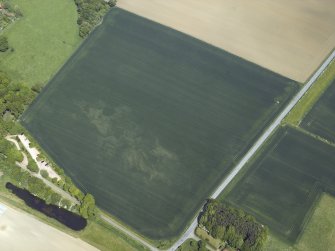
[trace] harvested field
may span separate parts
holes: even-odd
[[[91,192],[95,196],[99,206],[149,238],[156,239],[177,237],[205,200],[230,169],[235,161],[286,102],[295,92],[297,85],[290,80],[280,76],[179,32],[119,9],[114,9],[106,16],[102,25],[97,28],[22,117],[22,122],[51,156],[74,180],[83,190]]]
[[[322,137],[334,143],[335,143],[335,79],[330,87],[325,91],[323,95],[319,100],[313,107],[311,111],[306,116],[302,123],[302,127],[309,131]]]
[[[248,171],[227,196],[225,200],[248,211],[264,224],[268,225],[271,231],[275,233],[281,238],[294,244],[304,228],[309,216],[318,200],[321,192],[325,191],[334,194],[335,190],[334,182],[335,178],[335,148],[316,139],[300,131],[290,128],[281,128],[273,137],[262,154],[250,164]]]
[[[0,236],[1,250],[23,250],[46,251],[44,250],[53,251],[65,250],[82,251],[95,251],[99,250],[81,240],[68,235],[63,232],[41,222],[26,213],[19,211],[1,203],[0,206]]]
[[[280,74],[300,82],[305,82],[309,76],[313,73],[327,55],[335,47],[335,1],[331,0],[318,1],[314,0],[303,1],[299,0],[282,0],[278,1],[268,0],[214,0],[210,1],[178,0],[144,0],[140,1],[128,0],[118,0],[118,6],[132,12],[190,35],[207,42]]]

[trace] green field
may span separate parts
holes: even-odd
[[[316,139],[302,132],[288,127],[280,129],[274,136],[260,155],[249,166],[248,171],[227,196],[225,199],[234,205],[242,208],[254,215],[261,222],[269,226],[270,230],[282,239],[291,243],[295,243],[302,231],[322,191],[331,193],[335,193],[335,170],[334,166],[335,160],[335,148]]]
[[[309,113],[308,113],[303,121],[301,126],[305,129],[326,139],[334,143],[335,143],[335,80],[333,80],[332,84],[325,92]]]
[[[314,251],[318,250],[327,251],[333,251],[335,246],[335,198],[327,194],[323,194],[310,219],[298,241],[293,245],[286,243],[271,235],[264,250],[279,251]]]
[[[23,82],[31,86],[37,84],[44,85],[57,71],[64,63],[78,46],[81,40],[78,34],[76,7],[73,0],[33,0],[29,1],[25,0],[11,0],[12,4],[17,4],[21,10],[24,16],[6,29],[3,33],[8,37],[10,46],[14,51],[9,50],[5,53],[0,53],[0,69],[8,73],[12,80]]]
[[[105,17],[103,24],[93,32],[22,117],[22,122],[48,153],[84,191],[92,193],[100,207],[151,239],[166,239],[176,237],[185,227],[205,200],[231,168],[233,164],[280,109],[295,92],[298,86],[289,80],[186,35],[116,8]]]
[[[290,112],[286,117],[283,122],[296,126],[300,125],[301,122],[309,111],[310,111],[322,95],[332,83],[335,79],[335,62],[332,62],[322,74],[311,87],[303,97]]]

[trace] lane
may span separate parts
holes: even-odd
[[[292,109],[300,100],[320,76],[331,62],[335,59],[335,49],[313,75],[310,79],[298,93],[294,97],[290,102],[265,131],[239,162],[230,173],[217,188],[210,197],[210,198],[216,199],[228,185],[241,170],[244,166],[254,155],[257,151],[271,135],[275,131],[282,121]],[[197,225],[197,218],[195,218],[189,227],[176,243],[168,251],[174,251],[186,240],[193,234]]]

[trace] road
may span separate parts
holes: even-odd
[[[327,59],[323,63],[310,79],[304,86],[294,97],[281,113],[277,117],[256,142],[249,150],[240,161],[223,181],[217,188],[210,197],[214,199],[217,198],[228,185],[241,170],[244,166],[254,155],[257,151],[276,129],[280,125],[282,121],[315,82],[331,62],[335,57],[335,51],[333,51]],[[176,243],[168,251],[174,251],[185,241],[192,236],[194,232],[197,225],[197,218],[195,218],[189,227]]]

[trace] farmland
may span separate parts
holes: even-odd
[[[119,9],[114,9],[105,17],[104,21],[82,45],[22,117],[22,122],[48,153],[84,191],[88,191],[94,195],[99,206],[148,238],[163,239],[176,237],[183,229],[205,199],[232,167],[233,163],[247,148],[260,132],[293,94],[298,86],[294,82],[184,34]]]
[[[335,143],[335,78],[330,87],[325,91],[323,95],[315,105],[311,111],[310,111],[302,122],[301,126],[307,130],[324,138],[331,142]]]
[[[327,194],[323,194],[320,199],[312,215],[310,220],[307,224],[303,232],[296,243],[293,246],[280,240],[274,236],[270,236],[269,240],[266,247],[264,248],[265,250],[278,251],[288,250],[304,251],[327,250],[333,250],[335,243],[335,228],[334,224],[335,214],[335,198]]]
[[[1,202],[0,205],[1,210],[0,219],[1,220],[0,227],[0,232],[1,250],[34,250],[39,251],[46,250],[55,251],[59,250],[88,251],[97,251],[99,250],[81,240],[66,234],[39,221],[32,216],[7,206]]]
[[[335,79],[335,64],[333,61],[318,79],[317,79],[315,84],[309,89],[296,106],[292,109],[288,115],[284,120],[284,124],[289,124],[295,126],[299,126],[302,121],[315,104],[332,83]]]
[[[78,240],[80,239],[86,242],[102,251],[109,251],[111,246],[120,251],[143,250],[148,250],[137,242],[133,240],[123,233],[100,220],[90,221],[85,229],[79,232],[78,231],[74,231],[64,225],[55,219],[47,216],[45,214],[30,207],[21,199],[12,193],[5,187],[7,182],[13,182],[13,180],[5,174],[2,173],[0,180],[0,201],[26,214],[32,215],[36,220],[40,221],[38,225],[45,225],[49,228],[66,233],[65,239],[71,236]],[[48,241],[49,235],[45,235],[38,241],[42,242],[46,240]],[[17,234],[21,234],[24,238],[29,237],[31,233],[27,233],[26,237],[23,233],[18,232]],[[8,164],[1,161],[0,166],[2,167]],[[9,245],[13,239],[8,240]],[[35,229],[35,233],[40,234]],[[21,226],[26,225],[23,222]]]
[[[334,197],[327,194],[321,195],[320,201],[317,206],[308,224],[305,229],[303,234],[299,240],[297,246],[299,250],[303,251],[324,250],[330,250],[334,249],[335,245],[335,228],[334,224],[335,216],[335,201]]]
[[[323,190],[334,195],[335,189],[333,182],[335,178],[335,169],[332,167],[335,162],[335,148],[316,139],[298,130],[287,127],[280,129],[273,137],[259,157],[254,160],[250,165],[247,172],[230,192],[225,199],[229,202],[246,210],[255,215],[258,220],[268,225],[271,231],[272,231],[283,240],[290,243],[294,243],[301,233]]]
[[[172,0],[168,1],[148,0],[137,1],[129,0],[118,0],[118,6],[127,10],[195,37],[278,73],[300,82],[305,82],[309,76],[313,73],[330,51],[334,48],[335,40],[335,31],[333,27],[335,20],[335,1],[331,0],[318,1],[284,0],[279,1],[259,0],[250,1],[242,0],[212,0],[210,4],[206,1],[182,0]]]
[[[5,29],[3,33],[8,37],[10,46],[15,50],[9,50],[5,53],[0,53],[0,66],[1,70],[7,72],[13,80],[23,82],[29,86],[38,85],[44,85],[65,62],[77,47],[81,40],[78,34],[76,7],[73,0],[35,0],[31,1],[21,0],[12,0],[13,5],[18,5],[24,16]]]

